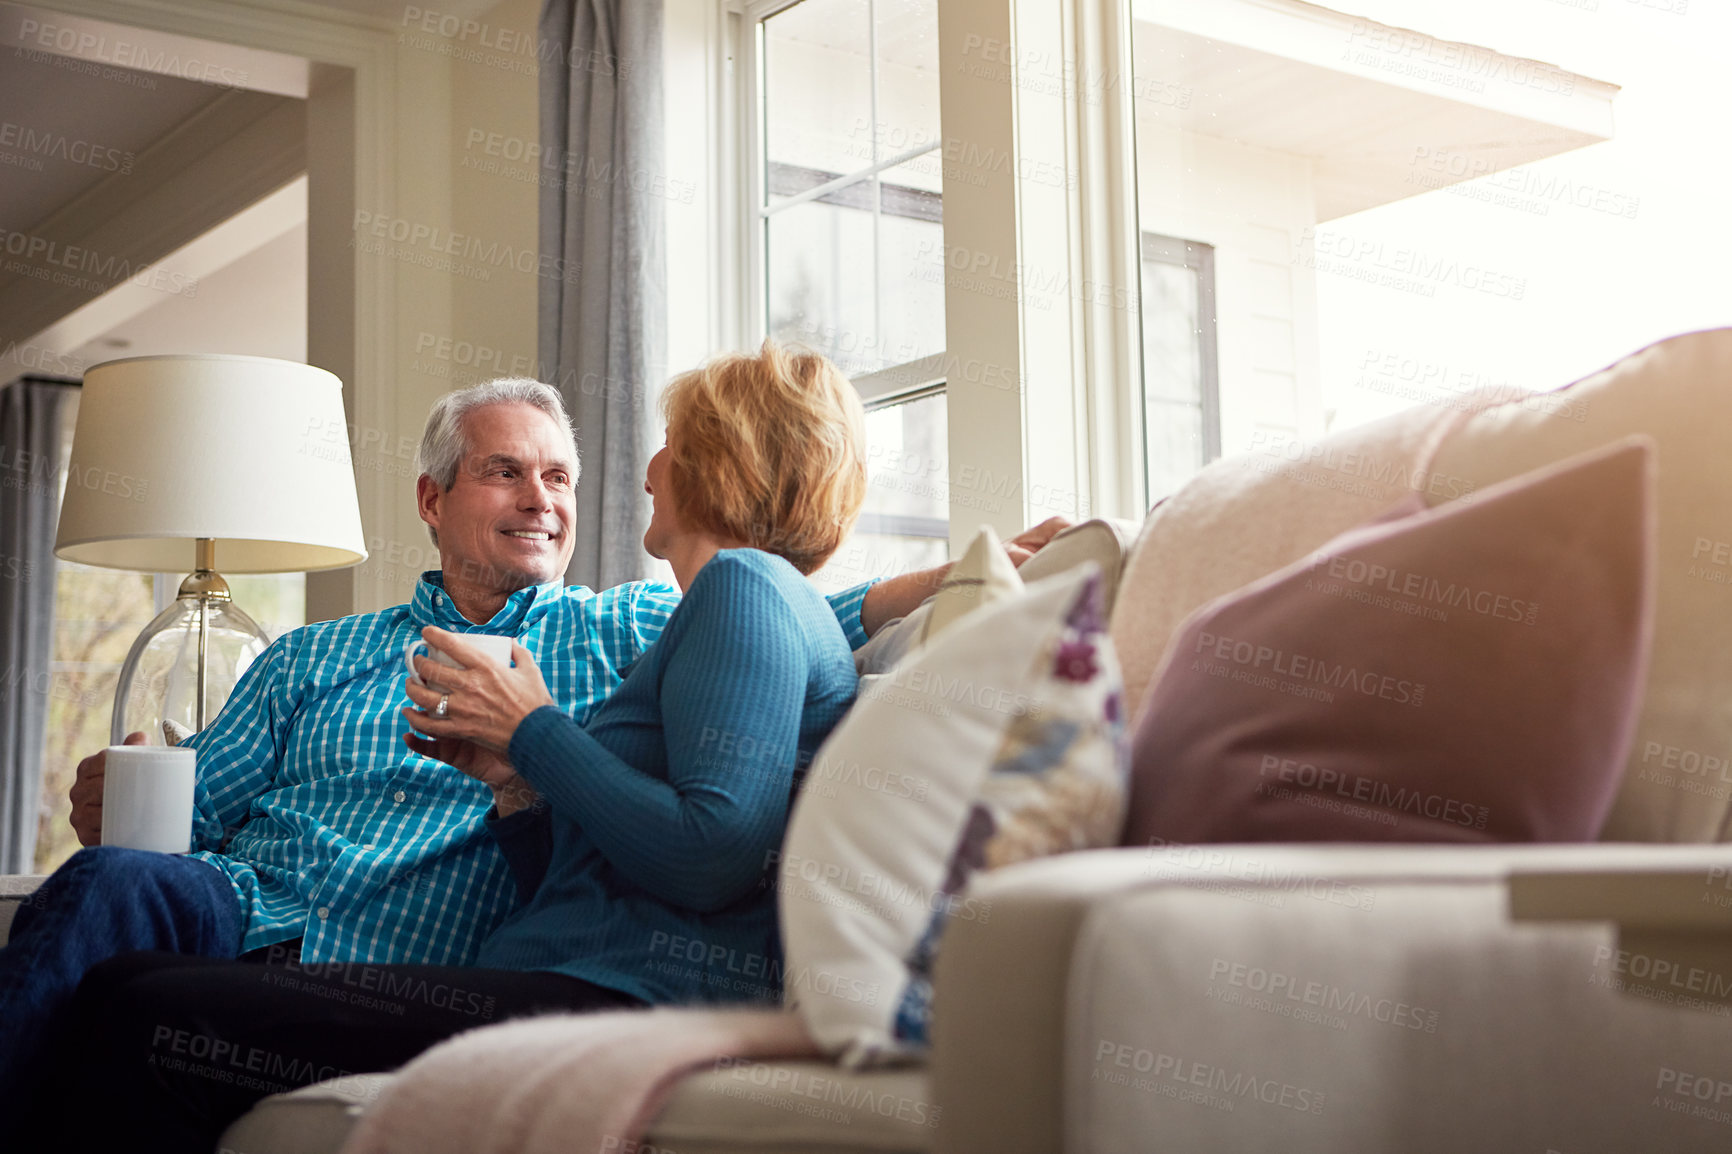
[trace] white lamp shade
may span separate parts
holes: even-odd
[[[187,571],[193,565],[192,539],[214,538],[216,568],[229,574],[331,569],[355,564],[366,558],[339,378],[324,370],[289,361],[251,356],[189,355],[130,358],[96,365],[84,377],[55,550],[57,557],[83,564],[149,571]]]

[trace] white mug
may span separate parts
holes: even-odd
[[[190,848],[193,816],[196,751],[189,748],[136,745],[108,746],[105,761],[101,845],[171,853],[186,853]]]
[[[511,653],[514,640],[511,636],[466,633],[460,635],[463,641],[482,650],[490,661],[507,666],[511,665]],[[414,663],[418,647],[428,647],[425,655],[451,668],[462,669],[462,665],[442,651],[432,648],[417,634],[409,640],[404,649],[404,661],[411,678],[424,685],[426,681],[417,673]]]

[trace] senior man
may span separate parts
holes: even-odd
[[[192,854],[176,856],[100,847],[103,753],[80,762],[71,821],[85,846],[17,912],[10,946],[0,951],[0,1097],[17,1093],[54,1016],[90,966],[120,953],[149,949],[228,958],[265,952],[310,964],[352,961],[462,965],[512,905],[514,883],[485,826],[493,798],[486,785],[404,747],[402,650],[424,627],[512,636],[534,656],[556,701],[580,721],[620,682],[622,671],[656,639],[679,597],[671,586],[638,582],[599,592],[560,582],[572,550],[578,458],[570,424],[556,391],[534,381],[502,380],[452,392],[433,406],[420,447],[417,506],[439,552],[441,569],[423,574],[410,604],[295,629],[273,643],[245,673],[219,717],[185,744],[199,751]],[[853,588],[829,600],[856,647],[880,624],[912,608],[937,585],[943,567]],[[1053,518],[1012,542],[1013,560],[1039,548],[1065,522]]]

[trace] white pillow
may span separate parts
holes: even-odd
[[[1033,583],[1092,560],[1101,566],[1103,578],[1103,610],[1110,622],[1113,613],[1118,584],[1125,562],[1140,529],[1139,522],[1114,518],[1097,518],[1072,525],[1057,534],[1043,547],[1037,551],[1016,571],[1024,583]]]
[[[887,673],[918,648],[976,608],[1022,595],[1024,583],[992,528],[983,524],[961,559],[953,565],[940,584],[939,590],[906,616],[884,624],[868,643],[855,652],[856,669],[863,677]]]
[[[964,890],[973,871],[1068,850],[1116,844],[1123,817],[1127,758],[1120,674],[1100,607],[1102,576],[1091,564],[1029,587],[1025,597],[973,611],[886,676],[862,687],[861,698],[819,751],[794,808],[778,868],[787,1001],[798,1006],[815,1041],[851,1067],[918,1054],[926,1048],[931,962],[946,920],[987,915]]]

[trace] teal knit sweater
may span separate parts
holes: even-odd
[[[561,972],[659,1004],[699,1001],[772,1001],[780,996],[782,964],[776,922],[773,858],[782,841],[796,777],[854,699],[856,676],[848,644],[830,606],[787,560],[751,548],[721,551],[698,572],[660,637],[627,672],[620,686],[582,728],[553,705],[532,712],[513,734],[508,756],[545,802],[491,824],[517,879],[521,904],[482,945],[478,966]]]

